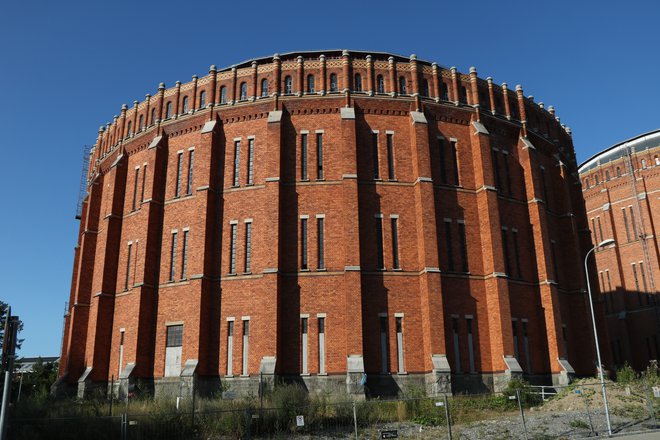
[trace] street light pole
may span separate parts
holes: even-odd
[[[612,435],[610,416],[606,390],[605,385],[601,358],[598,339],[591,289],[590,287],[589,274],[587,263],[588,257],[598,248],[605,247],[616,242],[612,239],[607,239],[595,246],[586,254],[584,262],[586,281],[589,298],[589,304],[591,313],[596,350],[599,374],[604,402],[607,425],[608,431],[608,435]]]

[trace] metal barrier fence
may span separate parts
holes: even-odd
[[[335,402],[321,396],[302,397],[298,394],[271,401],[262,408],[259,400],[235,401],[211,400],[184,401],[177,409],[172,402],[134,401],[109,408],[108,404],[95,407],[96,415],[49,418],[10,418],[8,438],[19,440],[45,439],[142,440],[276,439],[280,438],[361,439],[392,438],[429,439],[477,439],[500,438],[524,439],[577,438],[608,434],[600,383],[580,381],[570,386],[547,389],[527,387],[496,395],[460,395],[431,398],[424,397],[393,400],[364,400]],[[607,382],[613,433],[657,430],[656,417],[660,417],[660,389],[645,381],[636,381],[626,385]],[[113,409],[117,415],[108,415]]]

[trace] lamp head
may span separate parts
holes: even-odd
[[[597,247],[600,248],[605,247],[610,245],[615,244],[615,240],[611,238],[604,240],[603,241],[599,243]]]

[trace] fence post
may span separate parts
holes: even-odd
[[[587,412],[588,418],[591,431],[591,434],[595,434],[594,428],[591,415],[590,412],[590,408],[588,404],[588,401],[584,393],[579,394],[584,401]]]
[[[112,375],[111,382],[110,397],[109,412],[109,416],[112,417],[112,413],[114,396],[114,375]]]
[[[653,422],[653,429],[657,429],[657,424],[655,412],[654,407],[654,401],[653,403],[654,396],[650,391],[646,377],[644,377],[644,380],[645,392],[649,406]]]
[[[516,391],[516,395],[519,407],[523,425],[524,431],[525,439],[528,440],[528,436],[525,419],[520,396],[520,391],[518,388]]]
[[[452,440],[452,433],[450,416],[448,402],[447,396],[448,395],[444,394],[445,412],[448,430],[448,436],[449,440]]]
[[[355,440],[358,440],[358,430],[357,423],[356,406],[356,402],[354,398],[353,403],[353,414],[354,424],[355,436]]]
[[[191,415],[192,420],[191,421],[194,428],[195,422],[195,402],[196,382],[196,372],[192,377],[192,417]]]

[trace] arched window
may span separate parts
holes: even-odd
[[[421,95],[425,97],[428,97],[429,95],[429,84],[427,79],[422,79],[421,90]]]
[[[501,98],[499,96],[495,96],[495,101],[496,111],[498,114],[502,114],[503,113],[502,104]]]
[[[127,127],[127,136],[129,136],[129,138],[132,134],[132,121],[129,121]]]
[[[605,173],[605,177],[606,181],[609,181],[610,179],[610,174],[608,170],[606,170]]]
[[[286,76],[284,82],[284,94],[288,95],[292,94],[292,80],[291,76]]]
[[[376,83],[377,93],[385,93],[384,88],[385,90],[384,83],[384,79],[382,75],[379,75],[378,74]]]
[[[337,92],[337,75],[334,73],[333,72],[330,76],[330,92]]]
[[[441,86],[441,92],[442,94],[441,99],[447,101],[449,100],[448,93],[448,87],[446,83],[442,81]]]
[[[206,103],[206,92],[204,91],[202,91],[199,96],[199,107],[200,109],[205,107]]]
[[[168,119],[171,117],[172,107],[172,103],[170,100],[166,105],[166,117],[164,118]]]
[[[646,159],[642,159],[641,163],[642,165],[642,169],[646,169],[647,165],[647,163]]]
[[[598,185],[600,182],[599,175],[597,174],[593,177],[595,177],[595,185]]]
[[[188,111],[188,107],[189,99],[186,95],[183,99],[182,108],[182,113],[187,113]]]
[[[399,94],[407,94],[406,81],[405,77],[401,76],[400,78],[399,76]]]
[[[463,104],[467,104],[467,92],[466,87],[462,86],[460,88],[459,98],[459,102]]]
[[[588,190],[590,187],[589,179],[587,177],[585,180],[585,185]]]
[[[240,95],[239,99],[242,101],[247,99],[247,86],[246,82],[242,82],[240,85]]]
[[[354,91],[357,92],[362,92],[362,82],[361,75],[359,74],[355,74],[354,81]]]
[[[617,177],[621,177],[621,172],[620,167],[617,167],[616,170],[616,175]]]
[[[268,97],[268,80],[266,79],[262,79],[261,84],[261,96],[264,97]]]
[[[515,119],[519,120],[519,111],[518,102],[513,102],[510,107],[511,108],[511,112],[513,116]]]
[[[137,128],[141,131],[143,128],[143,123],[144,117],[145,116],[141,115],[139,117],[139,128]]]
[[[655,165],[660,165],[660,158],[657,156],[655,156],[654,159]]]
[[[227,100],[227,91],[226,86],[222,86],[220,89],[220,104],[226,104]]]
[[[310,74],[310,75],[307,76],[307,93],[315,93],[315,89],[314,76]]]
[[[156,120],[156,108],[153,108],[151,112],[151,124],[155,124]]]

